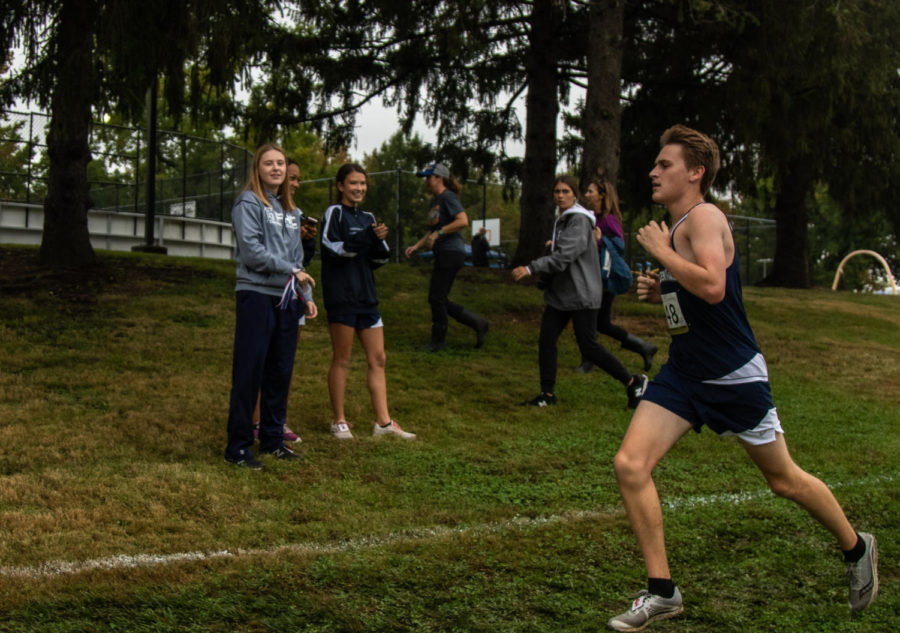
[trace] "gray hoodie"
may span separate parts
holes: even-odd
[[[303,251],[300,239],[300,210],[284,211],[279,198],[267,192],[267,200],[271,206],[267,206],[251,191],[243,191],[237,199],[232,209],[232,224],[235,236],[236,282],[236,291],[247,290],[280,297],[287,282],[295,270],[303,269]]]
[[[560,214],[554,225],[551,253],[531,262],[528,267],[532,273],[552,277],[545,290],[545,303],[558,310],[569,311],[588,309],[599,309],[602,302],[602,276],[596,243],[592,234],[595,222],[594,214],[577,204]]]

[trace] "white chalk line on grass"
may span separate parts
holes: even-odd
[[[329,554],[344,553],[366,549],[464,535],[492,534],[514,530],[521,530],[549,525],[607,518],[625,512],[621,506],[617,506],[589,511],[575,511],[554,515],[534,517],[515,517],[508,520],[477,525],[449,527],[439,526],[403,530],[381,535],[371,535],[330,543],[318,543],[312,542],[282,545],[270,548],[224,550],[201,552],[186,552],[163,555],[144,554],[132,555],[118,555],[81,561],[49,561],[33,566],[0,566],[0,577],[33,579],[75,574],[95,570],[118,570],[222,559],[277,555],[285,553],[304,554]],[[772,495],[767,488],[754,491],[685,497],[662,501],[663,508],[667,510],[689,509],[719,504],[739,504],[761,499]],[[828,488],[841,488],[891,483],[897,480],[897,473],[832,484]]]

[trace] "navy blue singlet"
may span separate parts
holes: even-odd
[[[698,381],[722,383],[742,383],[768,380],[765,363],[746,316],[742,301],[742,290],[739,272],[739,256],[735,245],[733,260],[726,270],[726,287],[724,299],[716,304],[710,304],[687,291],[665,270],[660,272],[661,292],[672,339],[669,351],[669,365],[685,378]],[[674,233],[689,214],[689,210],[673,227],[670,233],[670,245],[675,250]]]

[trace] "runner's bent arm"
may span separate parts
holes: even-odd
[[[725,296],[725,273],[727,265],[724,240],[726,235],[730,240],[730,233],[725,216],[714,205],[705,204],[696,208],[679,228],[680,236],[689,244],[687,258],[676,252],[670,245],[670,233],[665,223],[661,226],[652,221],[638,232],[637,241],[689,292],[711,304],[719,303]]]

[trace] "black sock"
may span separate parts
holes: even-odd
[[[842,550],[844,557],[846,563],[856,563],[864,556],[866,549],[865,542],[857,535],[857,541],[855,546],[849,550]]]
[[[664,598],[671,598],[674,596],[675,586],[671,578],[648,578],[648,589],[649,593]]]

